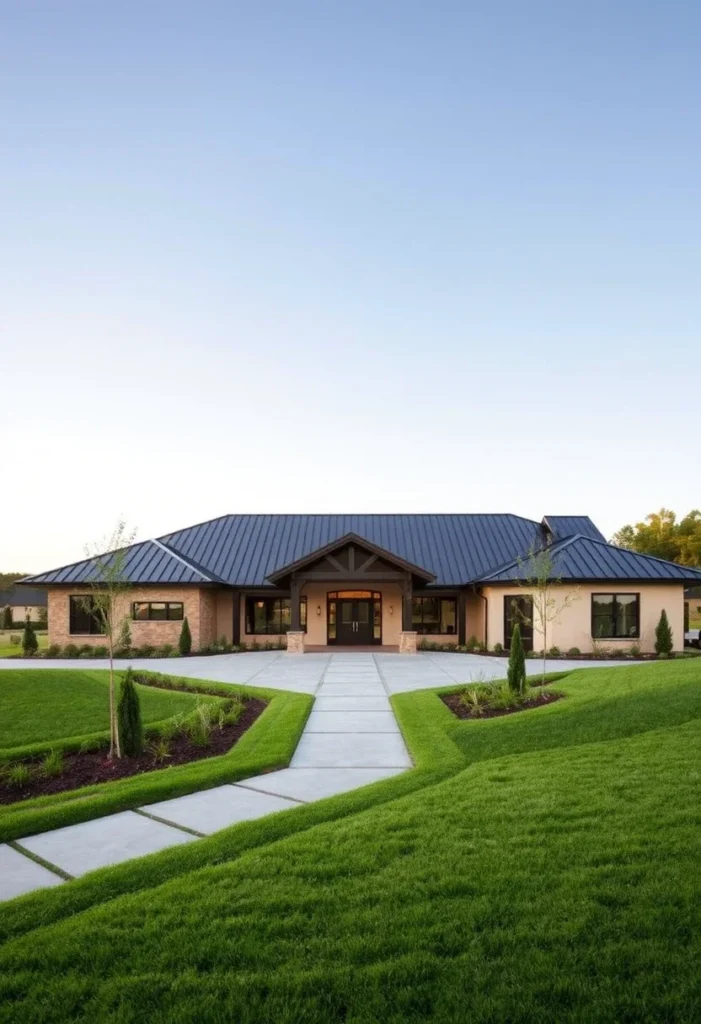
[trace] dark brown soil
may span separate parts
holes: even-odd
[[[550,704],[562,698],[563,694],[550,691],[544,691],[523,703],[508,709],[482,709],[478,715],[470,708],[462,704],[459,694],[444,695],[440,698],[446,705],[458,718],[474,720],[501,717],[525,711],[532,708]]]
[[[22,788],[9,784],[6,779],[0,777],[0,804],[9,804],[43,795],[53,794],[86,786],[141,774],[167,767],[183,764],[226,753],[252,725],[266,707],[266,702],[248,697],[241,718],[234,724],[213,728],[210,744],[203,746],[196,745],[185,735],[179,734],[170,741],[170,757],[163,761],[157,762],[148,750],[136,758],[109,759],[105,749],[95,751],[70,753],[64,756],[64,767],[61,776],[45,778],[41,775],[39,769],[41,759],[25,762],[32,771],[32,777]]]

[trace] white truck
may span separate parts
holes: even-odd
[[[701,629],[696,628],[694,629],[688,629],[685,633],[685,646],[689,646],[701,648]]]

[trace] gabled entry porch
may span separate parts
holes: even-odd
[[[435,576],[423,567],[411,563],[355,534],[349,533],[299,560],[271,573],[268,578],[272,585],[290,591],[290,625],[287,635],[288,652],[302,651],[307,647],[395,647],[402,651],[416,651],[416,632],[413,627],[413,596],[435,581]],[[306,609],[306,621],[302,622],[302,609]]]

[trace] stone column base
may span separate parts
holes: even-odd
[[[417,654],[417,632],[413,631],[401,631],[399,634],[399,654]]]
[[[287,654],[304,654],[305,650],[305,633],[302,631],[287,631]]]

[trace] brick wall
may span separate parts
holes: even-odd
[[[216,639],[216,592],[203,588],[174,586],[170,587],[135,587],[118,599],[117,614],[117,631],[124,616],[129,619],[133,646],[172,644],[177,646],[183,621],[135,621],[131,619],[131,606],[133,601],[173,601],[182,602],[192,635],[192,647],[194,651]],[[90,593],[90,587],[49,588],[48,600],[49,614],[49,643],[64,646],[69,643],[97,646],[106,644],[105,637],[97,635],[70,635],[69,595],[85,595]]]

